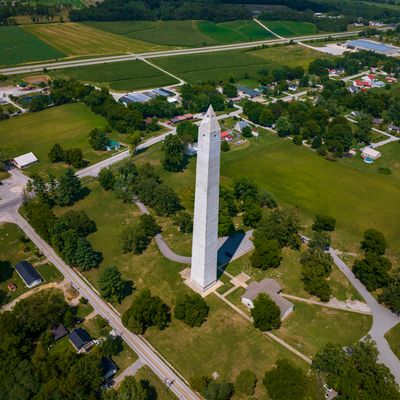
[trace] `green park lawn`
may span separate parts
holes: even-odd
[[[0,66],[5,66],[34,61],[50,60],[51,59],[63,58],[66,54],[47,44],[36,37],[32,34],[17,26],[2,26],[0,29]]]
[[[36,246],[30,241],[23,243],[20,238],[26,237],[17,225],[9,223],[0,223],[0,289],[6,292],[8,295],[7,301],[10,301],[29,290],[15,270],[15,266],[19,261],[26,260],[37,266],[38,271],[44,280],[44,284],[53,281],[58,281],[62,279],[62,275],[58,271],[52,264],[45,262],[43,256],[37,256],[35,253]],[[16,283],[17,290],[13,292],[9,292],[6,285],[10,282]]]
[[[178,83],[178,81],[170,76],[142,61],[125,61],[127,62],[108,63],[89,66],[78,67],[52,71],[50,75],[54,78],[69,78],[92,83],[98,86],[107,87],[111,89],[122,91],[149,88],[170,85]]]
[[[40,172],[48,174],[60,175],[67,166],[63,163],[51,164],[48,158],[48,153],[53,144],[57,142],[64,148],[81,148],[85,159],[90,163],[94,163],[110,156],[114,152],[95,152],[88,143],[89,132],[94,128],[101,128],[107,125],[105,118],[93,113],[88,107],[81,103],[74,103],[55,107],[35,113],[28,113],[11,119],[0,121],[0,141],[6,158],[10,159],[28,152],[33,152],[40,162],[24,170],[29,174]]]
[[[273,39],[275,37],[253,21],[249,20],[247,21],[234,21],[218,24],[208,21],[129,21],[107,22],[88,22],[85,24],[94,28],[145,42],[161,45],[185,47],[225,44],[252,41]]]
[[[286,37],[295,36],[301,36],[312,35],[318,32],[317,31],[316,27],[313,23],[294,21],[262,21],[264,25],[265,25],[275,33],[278,35]]]
[[[400,323],[399,323],[384,335],[389,344],[392,350],[400,360]]]
[[[190,82],[204,81],[211,80],[217,81],[221,80],[225,81],[232,77],[236,79],[259,79],[258,72],[262,69],[273,69],[285,65],[292,67],[301,66],[307,70],[309,63],[319,57],[320,53],[314,50],[297,45],[283,46],[251,50],[239,50],[180,56],[176,56],[153,59],[153,62],[170,72]]]

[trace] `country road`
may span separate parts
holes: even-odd
[[[58,69],[74,67],[136,60],[185,55],[234,50],[250,48],[263,45],[282,44],[299,41],[310,41],[327,38],[339,38],[357,35],[360,31],[355,31],[347,32],[342,32],[327,34],[319,34],[307,36],[301,36],[288,38],[263,40],[261,41],[247,42],[235,44],[211,46],[207,46],[196,48],[172,50],[152,52],[114,56],[106,56],[86,59],[54,62],[48,62],[0,69],[0,74],[7,75],[42,71],[44,68],[49,69]],[[388,27],[381,29],[384,30],[390,28]]]

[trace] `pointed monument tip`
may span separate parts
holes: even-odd
[[[213,131],[220,130],[220,126],[219,126],[217,118],[212,106],[211,104],[204,116],[202,121],[200,125],[200,128],[204,130]]]
[[[211,104],[210,105],[206,113],[205,114],[204,119],[208,118],[213,119],[211,118],[216,118],[216,115]]]

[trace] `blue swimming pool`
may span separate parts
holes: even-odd
[[[371,158],[369,157],[365,157],[367,158],[364,158],[364,162],[368,164],[371,164],[375,161]]]

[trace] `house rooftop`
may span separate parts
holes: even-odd
[[[102,373],[104,378],[107,379],[109,378],[116,373],[117,369],[117,367],[112,360],[108,357],[102,357],[101,360]]]
[[[26,285],[29,287],[32,285],[37,281],[42,281],[42,277],[30,263],[26,261],[20,261],[22,262],[17,263],[15,268],[17,272],[20,276]]]
[[[77,350],[81,349],[88,343],[92,340],[89,334],[85,329],[81,328],[78,328],[74,330],[68,335],[71,342]]]
[[[23,155],[15,157],[13,160],[14,164],[15,164],[20,168],[22,168],[38,161],[38,160],[35,155],[31,152],[30,152]]]
[[[61,324],[52,329],[51,332],[55,341],[57,341],[67,335],[68,333],[67,329]]]

